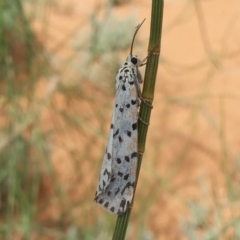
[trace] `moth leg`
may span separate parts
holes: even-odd
[[[140,97],[141,101],[145,104],[152,109],[153,108],[152,101],[149,100],[144,98]]]
[[[143,66],[147,64],[147,60],[150,55],[149,55],[142,60],[141,61],[139,65],[137,66],[139,67]]]
[[[138,81],[137,83],[137,79],[135,79],[134,82],[137,92],[138,100],[138,105],[139,107],[142,100],[147,106],[148,106],[152,109],[153,108],[152,103],[151,101],[144,98],[143,99],[141,91]]]
[[[148,58],[153,54],[154,54],[154,50],[158,47],[158,45],[156,46],[148,53],[147,57],[146,57],[140,62],[139,67],[146,65],[147,63]]]

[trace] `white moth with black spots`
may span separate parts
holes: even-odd
[[[138,109],[140,104],[141,94],[140,84],[142,83],[142,78],[138,68],[146,64],[146,59],[140,61],[137,56],[132,55],[133,43],[137,32],[143,23],[145,18],[142,23],[137,26],[133,39],[130,54],[123,65],[118,71],[116,78],[116,95],[115,104],[112,117],[110,132],[108,143],[104,157],[99,181],[94,200],[100,205],[108,210],[109,212],[121,215],[130,207],[134,193],[136,179],[136,175],[138,156]]]

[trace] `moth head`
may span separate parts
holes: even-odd
[[[132,66],[138,66],[140,62],[139,58],[135,55],[129,55],[126,60],[125,65]]]
[[[137,57],[138,56],[131,56],[131,59],[130,60],[133,65],[137,65],[138,61],[139,61]]]

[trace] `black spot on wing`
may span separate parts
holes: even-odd
[[[127,131],[127,136],[130,137],[131,137],[131,131]]]
[[[132,85],[134,84],[134,81],[129,81],[129,84]]]
[[[137,103],[137,100],[131,100],[131,104],[134,105]]]
[[[120,164],[122,163],[120,162],[122,162],[120,158],[117,158],[117,163]]]
[[[124,180],[126,180],[127,181],[129,177],[129,174],[127,174],[124,176]]]
[[[110,176],[110,173],[106,168],[105,171],[104,170],[103,175],[107,175],[109,180]]]
[[[123,173],[122,172],[118,172],[118,176],[122,177],[123,175]]]
[[[115,208],[113,207],[112,206],[109,210],[114,213],[115,212]]]
[[[116,195],[120,192],[120,188],[118,188],[116,192],[115,191],[114,196]]]
[[[131,158],[137,157],[137,152],[133,152],[131,155]]]
[[[126,203],[126,199],[123,198],[119,206],[121,210],[118,211],[118,214],[123,214],[126,208],[125,207]]]
[[[124,159],[128,162],[130,161],[130,158],[127,156],[126,155]]]
[[[113,177],[111,178],[111,182],[113,182],[117,179],[114,177]]]
[[[109,202],[106,202],[104,205],[105,208],[107,208],[109,204]]]
[[[135,130],[137,129],[137,123],[133,123],[135,124],[132,124],[132,129]]]
[[[126,203],[126,199],[123,198],[120,204],[120,207],[124,208],[124,207]]]
[[[121,192],[122,196],[124,193],[124,192],[126,189],[131,187],[134,188],[134,181],[133,183],[129,182],[127,182],[127,183]]]
[[[113,134],[113,137],[116,137],[119,133],[119,129],[116,129],[118,130],[114,133],[116,134]]]

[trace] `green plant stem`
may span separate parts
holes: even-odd
[[[140,170],[142,159],[142,155],[145,149],[145,144],[147,135],[148,125],[150,118],[152,107],[152,103],[154,96],[154,92],[157,72],[161,42],[162,21],[163,17],[163,10],[164,0],[152,0],[152,7],[151,24],[149,44],[148,49],[149,53],[153,53],[149,57],[147,63],[142,94],[142,98],[144,99],[141,104],[139,115],[138,140],[138,149],[139,153],[137,174],[136,185],[137,187],[137,182]],[[129,220],[131,212],[131,207],[126,213],[121,216],[118,216],[112,240],[124,240],[126,233]],[[132,205],[133,205],[134,200],[133,198]]]

